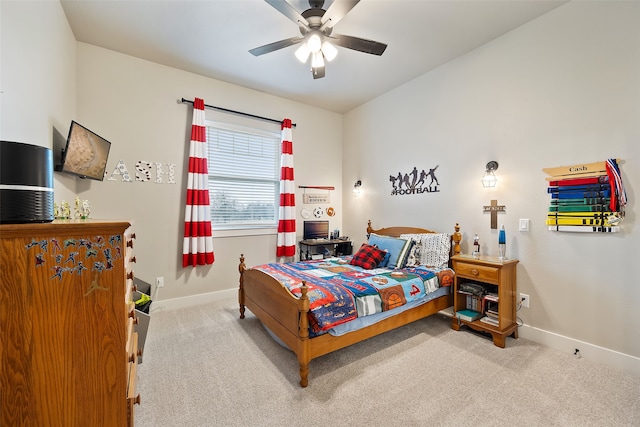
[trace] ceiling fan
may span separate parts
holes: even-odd
[[[325,0],[309,0],[310,8],[300,13],[285,0],[264,0],[270,5],[298,25],[302,36],[282,40],[268,44],[249,50],[254,56],[258,56],[300,43],[304,43],[296,51],[296,57],[304,64],[311,56],[311,71],[314,79],[325,77],[325,59],[330,62],[337,54],[337,50],[334,45],[362,52],[380,56],[385,50],[388,45],[371,40],[339,34],[332,33],[333,27],[361,0],[335,0],[327,10],[322,9]]]

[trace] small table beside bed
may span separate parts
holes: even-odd
[[[453,296],[450,290],[454,275],[449,258],[460,253],[461,234],[457,223],[454,233],[440,233],[418,227],[392,227],[373,230],[370,220],[367,229],[368,240],[351,256],[281,264],[276,263],[247,268],[243,254],[240,258],[239,300],[240,318],[244,320],[246,307],[255,315],[274,338],[295,353],[299,363],[300,385],[305,388],[308,384],[309,362],[313,359],[434,314],[453,305]]]

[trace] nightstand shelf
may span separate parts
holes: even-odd
[[[519,261],[515,259],[508,259],[502,260],[496,257],[483,257],[475,258],[469,255],[457,255],[452,258],[452,266],[456,274],[454,284],[454,315],[452,321],[452,329],[459,330],[464,324],[474,330],[491,334],[494,344],[500,348],[505,348],[505,338],[509,336],[518,337],[516,314],[516,267]],[[471,321],[464,320],[458,317],[457,313],[467,309],[473,309],[481,313],[482,318]],[[460,289],[466,285],[472,284],[485,290],[483,296],[472,296]],[[481,319],[485,316],[496,319],[497,325],[489,324]],[[490,303],[492,308],[487,316],[487,309]],[[487,294],[492,295],[494,298],[484,298]],[[493,311],[498,313],[492,315]]]

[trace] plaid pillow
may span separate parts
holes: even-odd
[[[384,258],[386,252],[381,250],[374,246],[364,243],[362,245],[356,253],[351,259],[350,264],[361,267],[365,269],[372,269],[376,267]]]

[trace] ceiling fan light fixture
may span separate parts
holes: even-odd
[[[300,13],[290,0],[264,0],[271,6],[298,26],[301,37],[293,37],[274,42],[248,50],[252,55],[258,56],[301,43],[295,54],[299,61],[306,64],[310,56],[311,70],[314,79],[324,78],[325,74],[325,58],[327,62],[334,60],[337,55],[336,45],[352,50],[379,56],[385,51],[387,45],[376,41],[333,33],[334,26],[361,1],[359,0],[331,0],[327,9],[323,8],[326,0],[307,0],[310,8]]]
[[[323,78],[325,75],[325,67],[323,66],[319,67],[312,67],[311,70],[314,80],[315,79]]]
[[[322,52],[316,52],[312,54],[312,58],[311,63],[312,68],[321,68],[325,66]]]
[[[330,43],[327,41],[323,41],[321,49],[325,57],[330,63],[336,57],[338,52],[336,48]]]
[[[315,53],[313,54],[320,52],[322,44],[322,40],[320,36],[317,32],[312,33],[307,40],[306,44],[310,52]]]
[[[303,63],[307,63],[306,62],[311,52],[310,51],[306,43],[304,43],[295,51],[295,55],[298,60]]]

